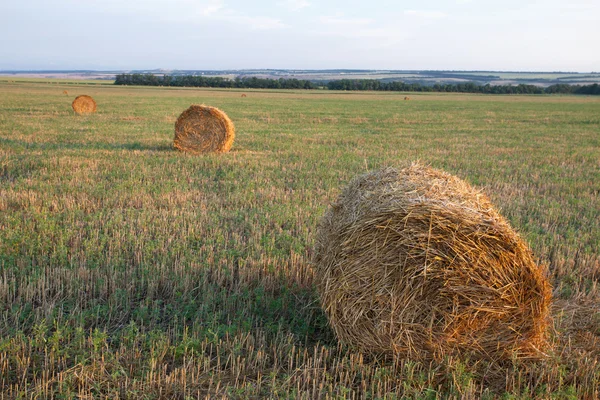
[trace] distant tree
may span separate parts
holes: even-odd
[[[597,83],[593,83],[595,84],[581,86],[581,87],[576,90],[575,93],[579,94],[596,95],[600,95],[600,87]]]
[[[544,89],[535,85],[521,84],[516,86],[510,85],[481,85],[475,82],[463,82],[456,84],[448,84],[436,83],[432,85],[414,82],[410,83],[399,81],[387,81],[372,79],[346,79],[332,80],[326,83],[322,81],[299,80],[295,78],[283,79],[285,78],[273,79],[254,77],[237,77],[233,80],[227,78],[216,76],[188,75],[169,75],[159,76],[152,74],[135,74],[116,74],[114,85],[136,85],[190,87],[237,88],[301,89],[316,89],[324,86],[330,90],[352,90],[438,92],[480,93],[493,94],[517,94],[568,93],[592,95],[600,95],[600,85],[596,84],[581,86],[577,85],[559,84],[552,85]]]

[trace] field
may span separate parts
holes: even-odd
[[[0,81],[0,399],[74,398],[145,399],[244,398],[430,398],[598,398],[600,391],[600,98],[568,96],[504,96],[419,94],[389,93],[284,92],[242,91],[148,88]],[[348,181],[358,173],[388,165],[399,165],[414,160],[451,172],[484,190],[532,247],[539,260],[549,266],[554,293],[554,350],[541,362],[514,361],[497,367],[472,360],[447,359],[431,366],[409,361],[370,358],[338,344],[318,303],[310,261],[317,221]],[[198,102],[224,109],[236,126],[236,142],[228,155],[190,156],[172,150],[174,120],[185,108]],[[97,114],[76,116],[69,105],[77,94],[89,94],[98,102]]]

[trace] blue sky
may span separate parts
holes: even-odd
[[[248,1],[236,0],[1,0],[0,5],[0,69],[239,69],[262,68],[311,69],[357,68],[365,69],[502,70],[535,71],[600,71],[600,0],[545,1],[523,0],[376,1],[336,0],[329,1],[303,0]]]

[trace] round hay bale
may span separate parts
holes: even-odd
[[[419,360],[438,360],[448,355],[468,355],[487,359],[538,358],[548,345],[546,333],[550,320],[551,289],[544,267],[537,265],[528,246],[497,211],[486,196],[458,178],[441,171],[415,164],[400,170],[389,168],[359,176],[352,181],[326,213],[319,224],[313,258],[317,285],[322,305],[339,340],[353,348],[369,353],[391,355]]]
[[[73,109],[77,114],[81,114],[92,113],[96,111],[96,104],[95,100],[91,97],[87,95],[81,95],[76,97],[72,104]]]
[[[65,95],[68,95],[68,91],[67,90],[63,90],[63,92],[61,92]]]
[[[405,102],[406,101],[411,99],[407,96],[405,97],[404,98]]]
[[[192,153],[216,152],[221,153],[229,151],[233,143],[235,135],[235,129],[233,123],[225,113],[217,108],[203,105],[192,105],[179,116],[175,124],[175,130],[174,147],[179,150]]]

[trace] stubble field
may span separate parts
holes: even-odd
[[[600,99],[591,97],[446,95],[403,93],[361,93],[246,91],[64,85],[29,82],[0,82],[0,398],[145,398],[497,398],[598,398],[600,386]],[[544,361],[506,363],[498,367],[474,360],[446,359],[434,364],[366,357],[338,344],[319,305],[310,259],[317,222],[348,181],[359,173],[389,165],[396,166],[415,160],[447,171],[483,189],[532,247],[536,256],[550,268],[554,299],[553,350]],[[221,108],[236,125],[236,140],[229,154],[194,156],[172,150],[174,121],[189,105],[203,103]],[[98,104],[97,114],[76,116],[69,105],[78,94],[90,94]]]

